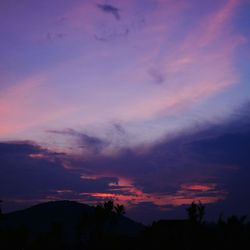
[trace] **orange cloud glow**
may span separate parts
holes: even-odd
[[[145,193],[141,190],[133,185],[133,181],[123,177],[119,179],[118,185],[112,184],[111,187],[110,192],[100,193],[102,192],[94,193],[96,192],[90,193],[84,192],[80,195],[87,195],[91,197],[100,199],[101,200],[105,200],[112,199],[120,203],[125,204],[129,208],[133,206],[142,202],[149,202],[154,204],[158,206],[177,206],[190,204],[194,201],[200,201],[204,204],[213,203],[225,199],[227,194],[225,191],[217,189],[216,184],[184,184],[180,186],[175,193]],[[121,186],[121,183],[126,184]]]

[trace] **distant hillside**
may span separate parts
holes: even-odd
[[[93,215],[95,211],[95,207],[90,206],[76,202],[72,201],[54,201],[36,205],[26,209],[10,213],[5,215],[3,220],[1,223],[0,229],[14,230],[20,228],[25,228],[29,233],[29,237],[32,239],[36,239],[40,237],[40,236],[53,230],[53,225],[59,225],[63,233],[63,238],[68,242],[75,241],[77,229],[81,220],[84,216],[89,215],[92,219],[91,215]],[[132,236],[136,235],[144,229],[143,225],[135,222],[128,218],[124,216],[120,216],[118,220],[114,223],[109,223],[107,227],[105,228],[106,232],[114,233],[123,235]],[[87,221],[90,229],[95,222]]]

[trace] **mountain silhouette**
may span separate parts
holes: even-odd
[[[91,206],[73,201],[56,201],[39,204],[26,209],[2,215],[0,222],[0,250],[40,250],[49,249],[58,250],[105,249],[114,250],[118,249],[122,250],[159,249],[180,249],[195,250],[202,249],[206,250],[215,249],[249,249],[250,243],[250,224],[247,220],[247,216],[238,216],[234,215],[227,218],[220,216],[217,223],[204,221],[205,207],[201,202],[193,202],[186,210],[189,218],[180,220],[162,220],[156,221],[147,227],[124,216],[125,210],[122,205],[116,204],[111,200],[95,206]]]
[[[29,240],[33,241],[37,239],[42,235],[51,234],[51,232],[60,232],[62,239],[69,245],[76,241],[78,227],[81,221],[88,220],[88,222],[85,226],[84,230],[85,234],[93,229],[93,225],[97,223],[92,215],[94,215],[96,207],[91,206],[73,201],[63,200],[65,201],[55,201],[39,204],[26,209],[5,214],[0,226],[0,229],[12,231],[21,229],[27,231],[29,235]],[[133,237],[138,234],[144,229],[143,225],[132,220],[122,215],[113,223],[106,223],[104,229],[105,233],[121,235],[126,235],[126,237]]]

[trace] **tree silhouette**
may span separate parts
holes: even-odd
[[[230,217],[227,220],[227,225],[230,227],[240,227],[244,226],[244,225],[246,222],[247,217],[246,215],[242,216],[239,217],[239,216],[234,215]]]
[[[108,212],[108,214],[112,212],[114,208],[114,202],[112,200],[108,200],[110,201],[104,202],[103,206],[103,210],[104,209],[107,214]]]
[[[125,213],[125,209],[124,205],[117,204],[114,208],[115,211],[118,216],[124,215]]]
[[[1,207],[1,203],[4,201],[0,200],[0,221],[2,219],[3,215]]]
[[[121,216],[125,214],[125,209],[123,205],[117,204],[115,205],[112,200],[108,200],[102,204],[98,204],[94,209],[93,213],[83,214],[77,227],[77,237],[81,245],[85,246],[91,243],[97,245],[104,241],[104,238],[108,238],[112,236],[111,235],[108,229],[118,223]]]
[[[95,209],[95,215],[98,222],[111,221],[113,222],[114,220],[125,214],[125,209],[123,205],[119,204],[116,204],[116,206],[112,200],[108,200],[110,201],[106,201],[102,204],[97,205]]]
[[[224,219],[222,213],[216,223],[204,223],[205,208],[201,202],[192,202],[186,209],[188,214],[189,220],[163,220],[155,221],[151,226],[141,227],[141,229],[135,230],[126,223],[126,219],[120,220],[125,212],[124,206],[113,201],[109,200],[88,210],[79,210],[78,214],[74,223],[70,224],[66,221],[51,221],[54,218],[50,217],[49,221],[51,224],[50,230],[46,225],[46,231],[42,221],[40,225],[36,224],[30,228],[29,223],[20,224],[20,218],[8,224],[10,218],[7,214],[4,218],[5,222],[1,221],[0,230],[0,249],[7,250],[25,249],[28,250],[40,250],[45,249],[62,250],[75,249],[73,250],[88,249],[119,249],[123,250],[128,249],[153,249],[157,250],[168,249],[188,249],[197,250],[201,248],[205,250],[216,249],[250,249],[250,225],[245,216],[232,216]],[[77,232],[76,238],[72,233],[73,225]],[[29,213],[23,218],[28,218]],[[66,213],[64,217],[69,217]],[[79,223],[77,226],[77,219]]]
[[[193,201],[191,205],[185,210],[187,210],[189,219],[192,223],[197,224],[201,224],[203,223],[203,219],[205,214],[205,207],[200,201],[197,203],[196,203]]]

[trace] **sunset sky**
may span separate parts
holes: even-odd
[[[128,216],[145,223],[158,218],[183,216],[185,206],[195,200],[200,200],[208,206],[212,218],[218,216],[220,212],[245,214],[250,211],[250,13],[250,0],[62,0],[0,0],[0,9],[0,199],[4,201],[3,210],[7,212],[44,201],[62,199],[72,199],[92,205],[110,198],[126,205]]]

